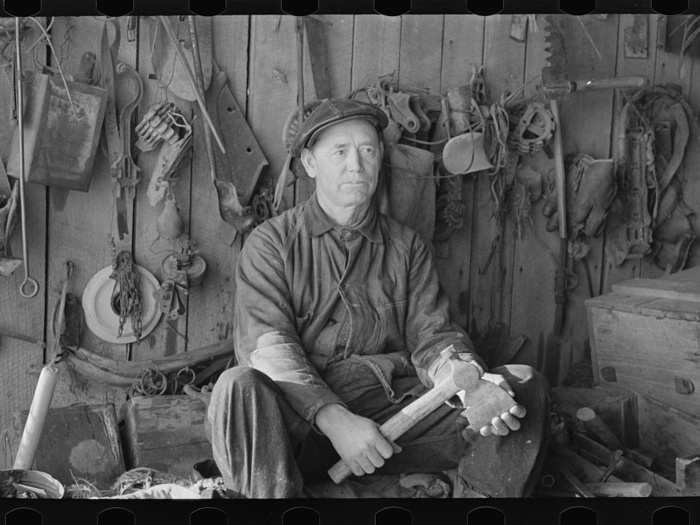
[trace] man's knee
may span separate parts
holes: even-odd
[[[264,389],[269,387],[270,379],[263,373],[251,367],[245,366],[234,366],[221,373],[212,391],[212,399],[231,395],[237,393],[251,392],[257,389]]]

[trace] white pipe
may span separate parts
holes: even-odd
[[[13,468],[27,470],[31,469],[34,458],[42,433],[47,414],[57,382],[59,369],[55,363],[51,362],[43,367],[36,386],[32,402],[19,445]]]

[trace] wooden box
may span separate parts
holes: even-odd
[[[83,478],[101,489],[108,489],[124,471],[124,461],[117,423],[114,404],[89,405],[81,404],[67,407],[51,408],[48,412],[44,427],[34,460],[33,468],[48,473],[65,485],[70,485]],[[13,456],[17,449],[27,416],[28,411],[14,413],[13,422]]]
[[[614,285],[611,293],[586,301],[595,382],[614,384],[657,400],[670,407],[700,418],[700,305],[700,266],[662,279],[634,279]]]
[[[586,301],[594,377],[597,384],[624,388],[636,394],[640,446],[653,453],[659,467],[667,467],[665,473],[669,479],[674,479],[670,471],[676,458],[700,454],[700,374],[700,266],[659,279],[634,279],[614,285],[611,293]]]
[[[146,467],[184,477],[190,477],[193,473],[193,467],[196,463],[212,457],[211,446],[206,437],[204,422],[206,418],[206,406],[202,401],[183,395],[153,396],[155,397],[135,396],[126,403],[124,417],[124,444],[127,468]]]

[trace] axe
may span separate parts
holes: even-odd
[[[448,368],[437,383],[427,392],[401,410],[380,426],[381,433],[390,441],[394,441],[460,391],[465,390],[467,405],[465,412],[470,428],[478,432],[481,427],[490,424],[491,420],[516,405],[515,401],[500,387],[490,382],[477,378],[475,367],[467,362],[456,359],[449,359],[443,366]],[[329,476],[337,485],[353,473],[346,463],[341,460],[328,470]],[[443,356],[453,351],[452,346],[441,351]]]

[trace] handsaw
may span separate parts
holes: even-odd
[[[572,31],[586,30],[584,28],[573,22],[577,17],[565,15],[544,15],[545,54],[547,65],[541,70],[542,88],[545,95],[551,98],[566,97],[576,92],[609,89],[638,89],[647,85],[648,81],[646,77],[636,76],[623,76],[610,78],[592,79],[571,79],[567,66],[570,60],[567,56],[566,35]],[[589,34],[585,32],[593,47],[597,51],[595,44]],[[570,52],[578,52],[576,49]]]

